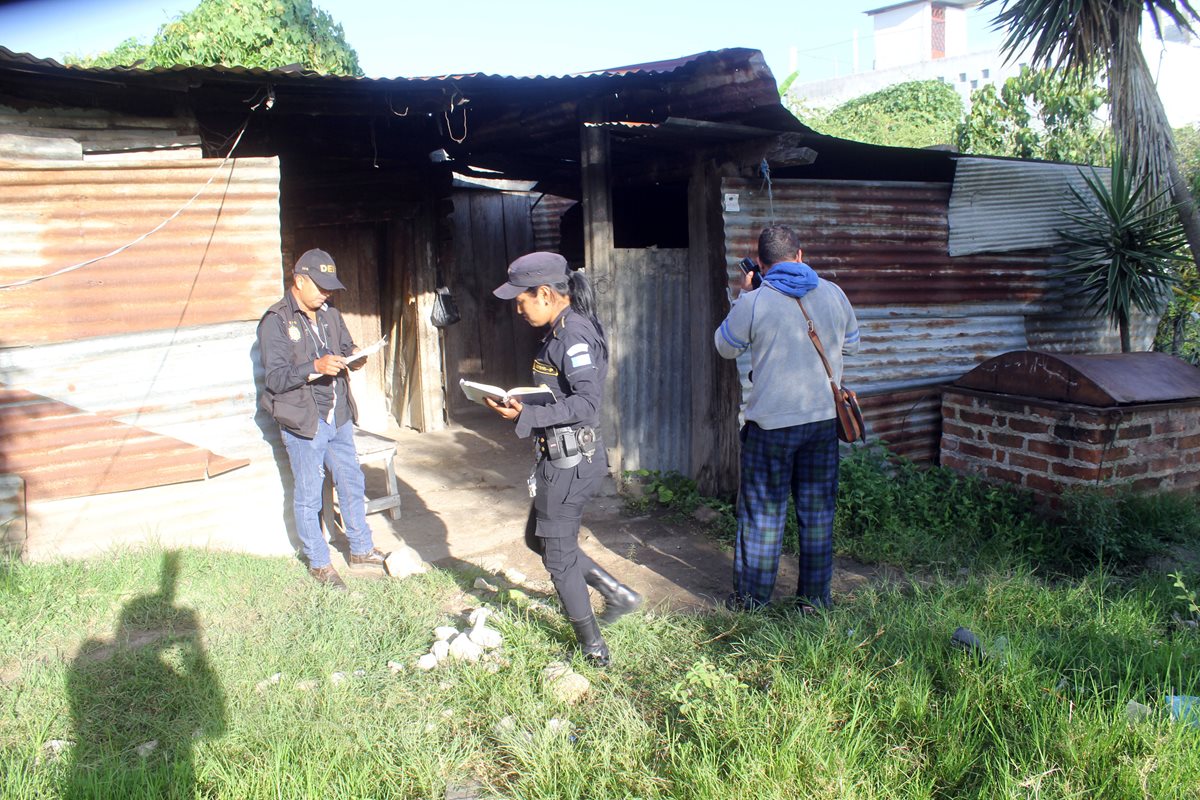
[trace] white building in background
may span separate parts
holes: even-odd
[[[1002,85],[1007,78],[1017,75],[1025,62],[1005,63],[1005,57],[993,48],[970,52],[967,33],[967,11],[979,5],[979,0],[909,0],[865,12],[873,21],[874,62],[870,71],[858,71],[856,42],[853,75],[791,85],[787,97],[792,104],[811,109],[830,109],[852,99],[900,83],[923,80],[939,80],[954,87],[968,107],[971,92],[987,84]],[[1200,72],[1200,41],[1173,25],[1163,26],[1163,41],[1157,40],[1151,20],[1145,17],[1142,30],[1143,49],[1171,123],[1175,127],[1200,122],[1200,105],[1193,81]]]
[[[1181,30],[1175,25],[1163,25],[1161,42],[1155,35],[1153,24],[1147,16],[1143,18],[1142,35],[1142,49],[1172,127],[1200,124],[1200,102],[1196,99],[1200,95],[1194,82],[1200,74],[1200,39]]]
[[[875,46],[874,69],[880,71],[967,53],[967,30],[966,9],[978,5],[978,0],[935,2],[928,0],[911,0],[864,12],[873,19]]]

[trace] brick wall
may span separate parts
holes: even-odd
[[[1071,486],[1129,484],[1139,491],[1195,491],[1200,485],[1200,401],[1103,408],[1095,408],[949,387],[943,396],[940,464],[955,470],[1020,485],[1041,494],[1054,495]]]

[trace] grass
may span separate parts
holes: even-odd
[[[471,577],[436,571],[400,582],[353,579],[349,595],[321,590],[293,560],[193,551],[146,551],[58,565],[4,565],[0,584],[0,798],[442,798],[449,787],[479,782],[482,797],[558,800],[565,798],[1193,798],[1200,795],[1200,729],[1172,719],[1164,708],[1167,695],[1200,695],[1200,637],[1173,615],[1188,609],[1166,576],[1118,580],[1098,572],[1050,584],[1023,567],[865,590],[814,619],[787,612],[633,615],[607,630],[615,664],[603,671],[572,662],[593,684],[583,701],[568,706],[546,691],[540,670],[569,650],[573,637],[560,616],[479,593],[475,601],[497,607],[506,665],[494,673],[469,663],[422,672],[412,665],[430,646],[434,626],[461,621],[441,609],[458,607]],[[974,630],[990,652],[979,656],[950,647],[949,636],[960,624]],[[1153,709],[1144,722],[1126,721],[1130,700]],[[45,743],[56,739],[73,741],[57,758],[46,757]],[[550,730],[550,719],[569,719],[566,731]],[[160,744],[146,756],[136,749],[152,739]],[[336,671],[350,677],[338,686],[329,677]],[[393,674],[391,659],[407,666]]]
[[[1151,556],[1162,555],[1178,544],[1200,547],[1200,498],[1180,495],[1139,495],[1126,487],[1073,489],[1064,494],[1054,509],[1039,503],[1031,493],[934,466],[920,465],[892,456],[879,446],[850,448],[842,457],[834,540],[835,552],[863,563],[887,563],[912,571],[947,573],[984,563],[1000,569],[1028,564],[1044,575],[1078,575],[1100,567],[1117,572],[1137,572]],[[640,484],[641,496],[628,502],[635,512],[660,507],[687,515],[706,505],[716,513],[707,529],[720,540],[733,543],[736,532],[735,506],[730,500],[700,496],[694,482],[678,474],[639,470],[626,476]],[[789,509],[783,546],[786,552],[796,553],[796,519]]]

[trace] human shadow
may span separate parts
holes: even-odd
[[[197,792],[192,750],[201,739],[218,736],[226,729],[225,695],[206,655],[200,623],[193,609],[178,606],[175,598],[180,562],[178,551],[164,553],[158,592],[134,598],[124,606],[115,635],[111,640],[91,638],[83,643],[68,672],[67,685],[75,743],[61,793],[64,798],[193,798]]]

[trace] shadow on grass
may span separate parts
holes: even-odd
[[[83,643],[66,679],[75,740],[71,769],[66,773],[63,798],[190,798],[196,796],[192,749],[203,739],[218,736],[225,731],[226,715],[224,693],[207,660],[200,624],[193,610],[175,605],[180,556],[175,550],[164,554],[158,592],[133,598],[122,609],[118,629],[111,641],[92,638]]]

